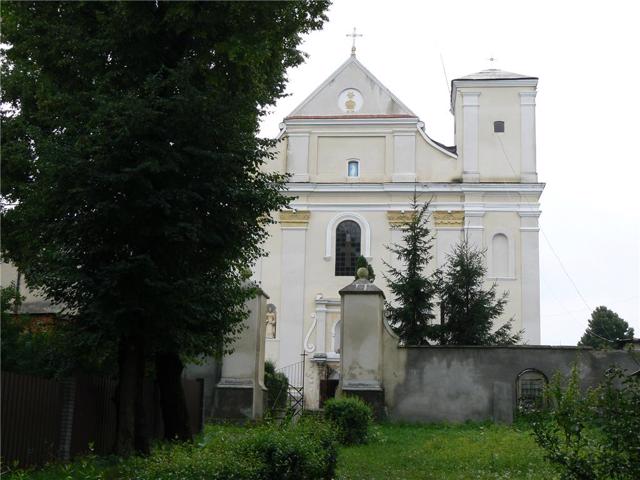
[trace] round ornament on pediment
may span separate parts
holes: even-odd
[[[363,103],[363,98],[361,93],[359,90],[352,88],[347,88],[340,93],[338,97],[338,105],[341,110],[345,113],[355,113],[359,111],[362,107]]]

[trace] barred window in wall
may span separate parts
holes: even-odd
[[[519,374],[517,378],[517,406],[520,411],[530,411],[542,408],[544,399],[543,395],[547,380],[546,376],[540,371],[533,369],[526,369]]]
[[[355,276],[356,261],[361,252],[361,228],[355,221],[349,220],[345,220],[338,225],[336,229],[335,268],[335,276]]]

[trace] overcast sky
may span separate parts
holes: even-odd
[[[640,77],[640,30],[635,2],[617,0],[605,2],[577,1],[530,2],[512,1],[370,1],[336,0],[328,13],[329,20],[322,31],[310,34],[301,48],[310,55],[306,63],[289,73],[289,97],[282,99],[263,124],[262,135],[274,137],[280,122],[350,55],[351,41],[345,35],[355,28],[365,35],[357,41],[357,58],[425,122],[427,133],[438,141],[453,145],[453,117],[449,112],[448,88],[441,61],[442,56],[449,80],[490,67],[539,77],[537,104],[537,152],[539,179],[547,185],[541,200],[540,241],[542,343],[574,345],[585,330],[591,309],[604,304],[622,316],[640,334],[640,198],[640,99],[637,84]],[[494,57],[498,60],[491,65],[487,58]]]

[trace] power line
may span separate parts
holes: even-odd
[[[576,284],[572,278],[569,274],[560,258],[556,252],[543,229],[541,227],[540,231],[545,239],[549,247],[554,255],[558,261],[563,271],[573,286],[575,290],[587,308],[589,310],[593,310],[592,309],[581,293]]]

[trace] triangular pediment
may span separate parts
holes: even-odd
[[[344,63],[286,118],[364,115],[382,115],[416,117],[414,113],[407,107],[392,93],[370,72],[359,62],[355,56],[352,56]]]

